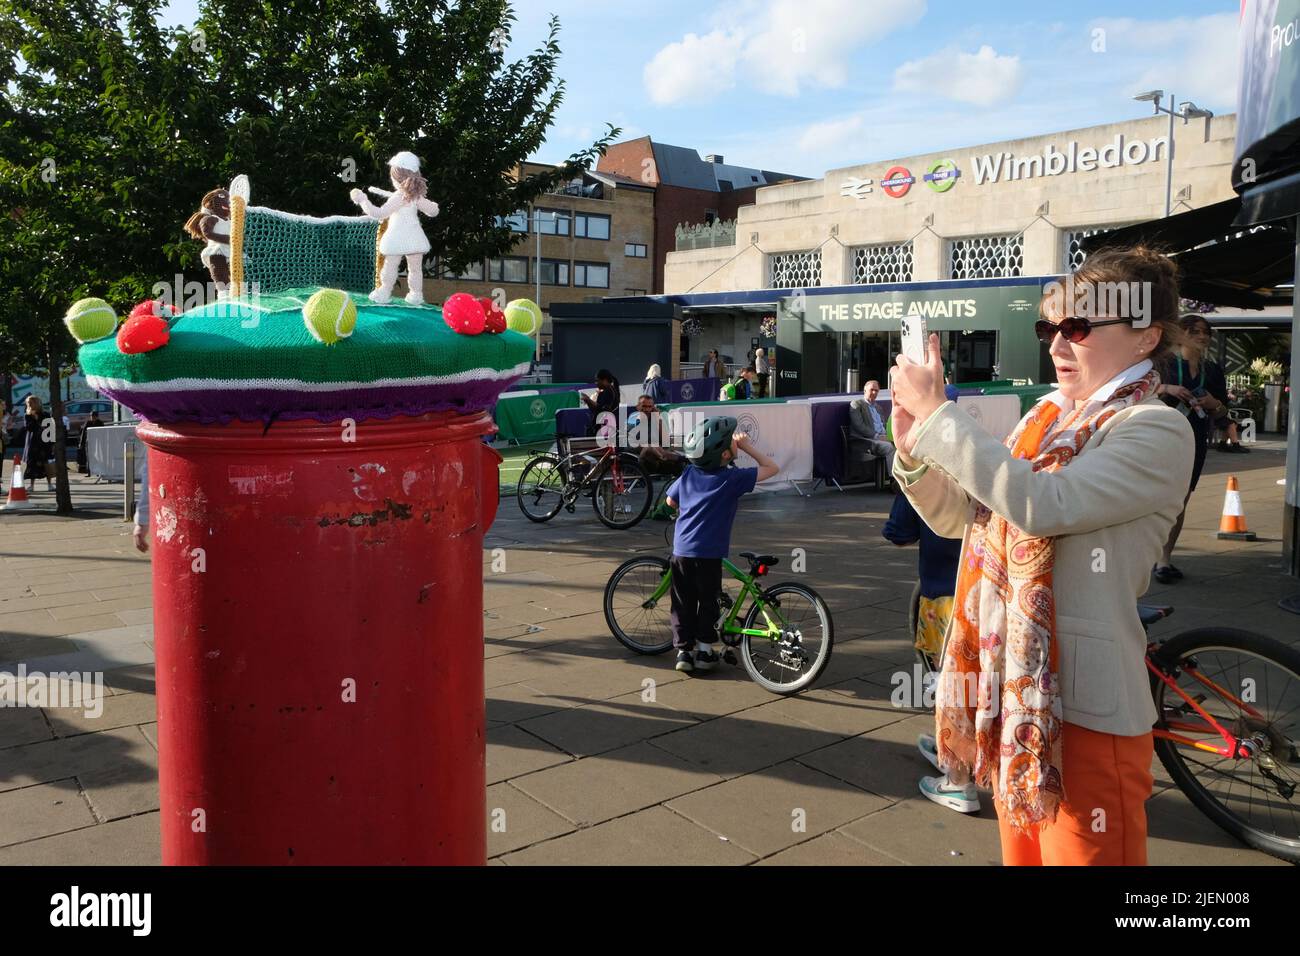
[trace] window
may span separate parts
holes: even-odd
[[[625,288],[624,291],[625,295],[630,296],[646,296],[646,289],[639,289]]]
[[[510,216],[504,217],[496,217],[496,226],[508,225],[513,232],[528,233],[528,212],[525,210],[518,210]]]
[[[574,263],[574,287],[609,288],[609,265],[601,263]]]
[[[526,283],[528,279],[528,259],[523,257],[506,257],[489,259],[489,280],[495,282]]]
[[[988,235],[951,240],[949,244],[950,279],[1017,277],[1023,274],[1023,235],[1017,234]]]
[[[913,278],[913,243],[909,241],[903,243],[883,244],[860,247],[853,250],[853,283],[860,284],[910,282]]]
[[[608,240],[610,236],[610,217],[606,215],[601,215],[581,213],[575,213],[574,218],[574,233],[575,237],[602,240]]]
[[[819,249],[810,251],[775,254],[770,257],[770,288],[795,288],[821,286],[821,253]]]
[[[571,213],[567,210],[541,209],[535,209],[534,221],[536,232],[545,235],[553,235],[568,236],[570,232]]]
[[[1120,225],[1102,225],[1067,231],[1065,235],[1063,271],[1069,273],[1076,271],[1083,263],[1087,255],[1081,247],[1082,241],[1090,236],[1120,228]]]
[[[625,256],[643,258],[647,256],[647,247],[645,244],[631,243],[625,243]]]
[[[459,274],[451,273],[443,267],[443,260],[433,257],[426,257],[423,264],[423,271],[426,277],[436,279],[452,279],[470,281],[484,281],[484,267],[482,261],[472,262],[466,265],[463,271]]]
[[[563,286],[569,286],[569,262],[561,260],[541,259],[539,269],[540,283],[544,285]]]

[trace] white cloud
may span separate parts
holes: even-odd
[[[1090,27],[1101,32],[1105,50],[1095,55],[1126,79],[1127,92],[1136,93],[1152,89],[1173,90],[1180,100],[1194,99],[1199,105],[1228,111],[1235,106],[1238,62],[1238,18],[1236,14],[1224,13],[1194,18],[1180,18],[1158,21],[1126,19],[1099,19],[1091,22]]]
[[[893,87],[896,91],[927,94],[937,97],[988,107],[1011,100],[1020,91],[1024,80],[1024,70],[1018,56],[1001,56],[990,46],[983,44],[975,54],[966,53],[954,48],[948,48],[921,59],[906,62],[895,70]]]
[[[804,153],[814,155],[840,155],[848,148],[855,148],[861,151],[863,136],[863,118],[860,114],[847,117],[814,123],[806,127],[797,140],[798,149]]]
[[[665,46],[646,65],[643,72],[644,83],[653,102],[662,105],[697,98],[710,98],[734,86],[736,62],[741,49],[741,36],[718,30],[702,36],[692,33],[686,35],[682,40]]]
[[[702,37],[692,33],[662,48],[644,68],[644,81],[653,101],[661,105],[692,100],[706,100],[743,82],[759,91],[785,96],[797,96],[804,85],[836,89],[848,81],[851,57],[863,47],[918,21],[926,10],[926,0],[896,0],[886,15],[854,0],[751,0],[724,8],[714,17],[718,28]]]

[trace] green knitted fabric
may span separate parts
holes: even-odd
[[[377,417],[446,407],[477,408],[489,406],[503,388],[526,371],[535,346],[529,337],[510,331],[466,337],[448,328],[437,306],[408,306],[399,299],[385,306],[369,302],[366,292],[350,292],[359,312],[354,334],[328,347],[310,336],[300,309],[316,288],[286,290],[278,295],[213,303],[182,314],[172,327],[169,344],[148,353],[122,354],[113,337],[81,346],[79,360],[90,384],[153,421],[255,419],[271,414],[329,419],[354,414]]]
[[[363,216],[303,217],[261,207],[248,207],[245,212],[243,239],[243,287],[265,295],[291,288],[314,286],[345,289],[373,288],[378,222]]]

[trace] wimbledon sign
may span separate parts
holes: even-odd
[[[972,155],[971,160],[976,185],[1005,180],[1016,180],[1078,172],[1090,172],[1100,168],[1110,168],[1160,161],[1166,156],[1168,149],[1168,137],[1162,136],[1146,141],[1138,139],[1126,140],[1123,134],[1117,134],[1113,141],[1100,148],[1088,147],[1080,148],[1077,141],[1070,141],[1062,151],[1050,143],[1042,153],[1029,156],[1017,156],[1009,152]]]

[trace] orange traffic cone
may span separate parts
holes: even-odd
[[[14,464],[7,503],[3,506],[3,510],[22,510],[35,508],[29,500],[25,488],[21,455],[17,454],[14,459]]]
[[[1221,539],[1246,540],[1251,541],[1256,540],[1256,535],[1248,530],[1240,495],[1237,478],[1229,475],[1226,490],[1219,531],[1217,537]]]

